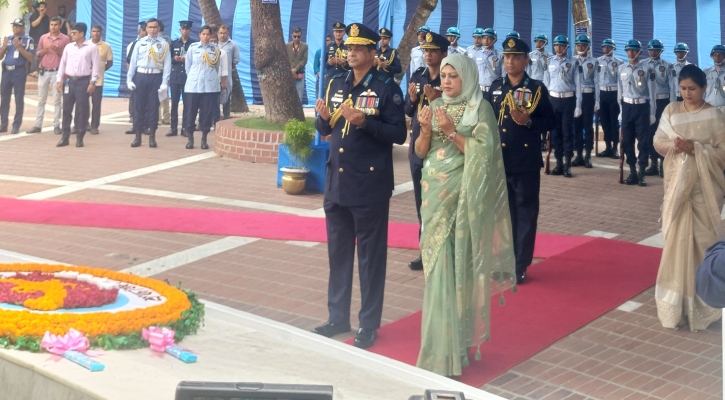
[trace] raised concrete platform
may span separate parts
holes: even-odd
[[[187,337],[181,344],[199,355],[199,362],[192,364],[186,364],[172,357],[146,349],[130,351],[108,351],[98,359],[106,365],[105,371],[93,373],[49,353],[36,353],[0,349],[0,399],[18,400],[33,399],[63,399],[74,400],[97,399],[174,399],[176,385],[183,380],[315,384],[333,385],[335,399],[358,400],[387,399],[406,399],[415,394],[423,394],[425,389],[464,391],[467,399],[485,400],[502,398],[447,378],[284,324],[211,302],[206,302],[206,323],[197,335]],[[44,259],[0,250],[0,262],[50,262]]]

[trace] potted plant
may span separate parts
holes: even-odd
[[[305,121],[301,121],[294,119],[290,119],[286,124],[284,128],[285,134],[282,144],[286,146],[291,160],[294,165],[284,167],[280,169],[284,174],[282,178],[282,186],[285,192],[289,194],[299,194],[303,192],[306,182],[306,175],[309,170],[303,166],[312,153],[310,146],[313,141],[313,136],[314,128]]]

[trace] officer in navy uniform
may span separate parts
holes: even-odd
[[[159,95],[168,91],[168,82],[170,74],[171,64],[170,44],[158,34],[160,26],[158,19],[152,18],[147,21],[146,28],[148,35],[138,41],[133,50],[129,69],[127,75],[127,87],[136,91],[135,98],[134,131],[136,136],[130,147],[140,147],[142,134],[146,132],[149,136],[149,147],[156,148],[155,132],[158,126],[159,104]]]
[[[534,43],[537,48],[529,53],[529,66],[527,66],[526,73],[532,78],[541,81],[543,81],[544,74],[548,67],[548,60],[554,55],[547,51],[546,47],[548,44],[548,35],[541,33],[534,37]],[[546,137],[547,132],[542,132],[541,151],[547,151]]]
[[[330,77],[344,71],[350,70],[346,60],[347,48],[343,40],[345,33],[346,25],[340,22],[333,23],[333,32],[334,40],[331,44],[327,46],[327,62],[324,69],[324,83],[323,87],[327,87]]]
[[[420,133],[420,124],[418,120],[418,113],[423,107],[428,105],[434,100],[442,95],[440,76],[440,64],[447,55],[449,43],[445,37],[436,33],[430,32],[425,35],[425,41],[421,46],[425,53],[426,66],[416,70],[410,78],[405,105],[405,114],[411,118],[411,136],[409,146],[409,162],[414,188],[414,195],[419,224],[421,224],[420,208],[422,203],[421,192],[421,184],[423,160],[418,157],[414,150],[416,141]],[[413,270],[422,270],[423,266],[421,256],[409,263],[409,268]]]
[[[597,68],[598,61],[592,57],[588,56],[588,52],[591,47],[591,42],[588,36],[580,33],[575,40],[575,46],[578,57],[575,58],[578,71],[578,78],[576,88],[576,105],[574,117],[574,147],[577,153],[576,157],[572,162],[572,167],[583,166],[587,168],[593,168],[590,159],[594,141],[594,133],[593,124],[594,112],[599,109],[599,105],[596,101],[599,97],[599,90]]]
[[[575,91],[579,73],[575,60],[566,53],[569,46],[568,38],[563,35],[559,35],[554,38],[553,44],[556,56],[550,59],[547,71],[544,76],[544,83],[549,90],[552,106],[555,111],[556,127],[552,133],[552,143],[557,163],[556,167],[550,171],[550,175],[562,175],[568,178],[572,177],[571,169],[571,162],[573,154],[573,122],[576,105]]]
[[[599,118],[604,133],[605,149],[595,155],[598,157],[608,157],[616,159],[621,158],[618,151],[619,139],[619,117],[621,109],[618,100],[618,67],[624,64],[622,60],[615,56],[613,51],[617,48],[614,40],[608,38],[603,40],[601,47],[603,51],[604,55],[598,58],[598,67],[597,67],[599,90],[597,96],[597,102],[599,105]]]
[[[380,42],[380,47],[377,53],[377,57],[375,63],[379,71],[386,72],[389,76],[393,77],[402,71],[402,68],[399,55],[396,49],[389,46],[390,41],[392,38],[392,31],[386,28],[382,28],[379,30]]]
[[[183,99],[184,107],[188,105],[186,96],[184,92],[184,86],[186,82],[187,76],[185,68],[185,56],[191,44],[195,42],[189,36],[193,23],[192,21],[179,21],[180,27],[181,37],[171,42],[171,71],[169,81],[170,90],[171,94],[170,129],[165,136],[169,137],[178,135],[178,109],[180,98]],[[188,136],[185,131],[187,114],[185,111],[182,116],[182,136]]]
[[[624,183],[632,185],[646,186],[645,169],[648,164],[649,152],[654,150],[650,150],[649,127],[656,122],[655,113],[656,105],[654,101],[655,71],[644,61],[638,60],[641,52],[641,44],[638,40],[630,39],[625,47],[629,62],[618,67],[619,76],[618,83],[618,98],[620,102],[622,127],[622,142],[626,157],[626,162],[630,167],[630,174]],[[635,154],[635,138],[637,142],[638,154]],[[639,170],[636,169],[636,164],[639,164]]]
[[[447,39],[450,43],[449,45],[448,54],[461,54],[465,56],[466,52],[464,48],[459,46],[458,42],[460,38],[460,30],[456,27],[449,27],[446,32]]]
[[[3,38],[0,44],[0,59],[5,58],[2,64],[2,79],[0,83],[0,132],[8,132],[10,100],[13,91],[15,98],[15,114],[11,134],[18,134],[23,119],[25,86],[26,82],[27,67],[33,59],[35,51],[35,45],[32,38],[24,34],[25,24],[24,19],[18,18],[11,23],[13,27],[13,34]]]
[[[654,97],[649,100],[656,102],[655,123],[649,126],[649,142],[651,165],[645,171],[645,176],[655,176],[660,174],[663,170],[660,160],[663,160],[653,147],[653,139],[658,127],[659,121],[666,106],[671,102],[676,101],[676,92],[672,90],[672,76],[674,72],[674,66],[660,57],[664,49],[663,43],[657,39],[653,39],[648,42],[648,50],[650,58],[643,61],[648,64],[648,68],[654,71],[655,79],[653,83],[654,89]]]
[[[681,42],[676,44],[674,48],[674,52],[676,56],[677,62],[673,64],[671,80],[671,90],[675,95],[675,101],[682,101],[679,85],[679,81],[678,79],[680,72],[684,66],[685,66],[691,63],[687,61],[687,56],[689,52],[689,46],[685,43]]]
[[[126,57],[127,65],[131,66],[130,65],[131,60],[131,56],[136,45],[138,41],[142,38],[146,36],[146,21],[140,21],[138,25],[138,37],[132,42],[127,45],[126,50]],[[135,110],[134,93],[136,93],[127,87],[128,98],[129,98],[128,110],[130,118],[129,117],[129,122],[133,124]],[[133,127],[132,126],[130,130],[125,131],[126,134],[135,134]]]
[[[343,71],[332,76],[325,90],[325,98],[317,100],[315,108],[318,113],[316,128],[323,135],[330,137],[330,156],[328,160],[324,201],[327,228],[330,271],[328,290],[329,319],[326,323],[314,329],[315,333],[328,337],[350,331],[350,308],[356,243],[357,243],[361,298],[359,317],[360,328],[355,336],[354,345],[363,349],[374,344],[377,330],[380,326],[385,285],[389,204],[394,186],[392,143],[403,144],[407,136],[402,92],[393,79],[375,68],[373,61],[380,35],[360,23],[352,23],[347,28],[348,62],[353,71]]]
[[[555,127],[554,111],[550,102],[547,88],[540,81],[530,78],[526,72],[529,61],[529,47],[522,39],[510,38],[503,42],[503,53],[507,76],[494,80],[487,98],[492,105],[494,113],[497,117],[507,182],[509,205],[512,222],[516,268],[517,283],[523,283],[526,278],[526,272],[533,259],[533,255],[539,210],[540,171],[543,165],[540,149],[540,132],[551,130]]]

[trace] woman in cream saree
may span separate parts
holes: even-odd
[[[695,292],[695,271],[704,258],[706,249],[717,240],[725,191],[725,178],[722,173],[725,168],[725,114],[722,109],[708,106],[702,97],[706,85],[705,74],[695,66],[688,65],[682,70],[679,78],[683,102],[670,103],[664,111],[654,139],[654,146],[658,153],[664,157],[665,194],[662,208],[662,232],[664,239],[664,246],[657,279],[655,296],[658,314],[661,324],[667,328],[675,328],[688,322],[690,330],[695,331],[705,329],[722,315],[721,310],[708,307]]]
[[[496,118],[489,103],[483,99],[478,82],[478,69],[470,58],[460,55],[450,55],[443,60],[441,66],[441,84],[444,94],[420,113],[421,135],[416,142],[416,152],[424,161],[422,180],[422,223],[421,247],[426,283],[422,318],[421,347],[416,366],[445,376],[458,376],[467,364],[470,349],[488,340],[491,296],[515,284],[515,268],[505,175]],[[450,81],[460,79],[458,93]]]

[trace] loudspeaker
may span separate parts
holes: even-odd
[[[278,400],[333,400],[333,386],[327,385],[268,384],[255,382],[212,382],[182,381],[177,386],[175,400],[214,400],[233,399],[256,400],[267,400],[271,399]]]

